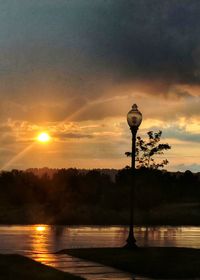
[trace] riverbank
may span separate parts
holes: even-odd
[[[26,257],[19,255],[0,255],[0,279],[3,280],[9,280],[14,279],[27,280],[79,280],[83,279],[83,278],[71,275],[72,274],[62,272],[55,269],[39,263]]]
[[[180,248],[174,248],[170,247],[166,248],[162,247],[142,247],[135,250],[129,250],[122,248],[103,248],[69,249],[63,250],[59,252],[69,254],[76,257],[91,261],[100,263],[104,265],[109,266],[135,274],[148,277],[159,278],[173,279],[190,278],[200,278],[200,249]]]

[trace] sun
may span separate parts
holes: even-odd
[[[37,138],[38,141],[43,143],[48,142],[49,142],[50,138],[49,134],[45,132],[43,132],[39,134]]]

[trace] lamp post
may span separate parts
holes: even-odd
[[[142,121],[142,115],[138,108],[136,104],[132,105],[132,109],[128,112],[127,117],[127,121],[131,131],[132,135],[132,154],[131,161],[132,177],[130,189],[130,216],[129,233],[128,237],[126,241],[127,242],[125,246],[127,248],[137,248],[135,236],[134,238],[134,196],[135,188],[134,190],[135,184],[135,163],[136,143],[136,135],[139,127]]]

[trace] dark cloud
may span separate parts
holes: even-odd
[[[10,88],[11,95],[16,86],[25,87],[29,80],[41,80],[45,83],[55,84],[57,82],[66,84],[70,88],[76,88],[76,94],[83,93],[92,98],[101,86],[102,79],[109,79],[110,75],[115,81],[122,82],[138,80],[161,80],[165,83],[199,83],[199,64],[198,64],[200,41],[199,27],[200,23],[200,4],[198,0],[167,0],[163,1],[157,0],[109,0],[105,1],[99,0],[53,1],[49,0],[41,1],[9,1],[0,1],[1,7],[1,52],[1,67],[0,72],[2,76],[7,76],[3,85]],[[6,83],[11,77],[12,83]],[[69,90],[67,94],[74,94]]]
[[[160,79],[164,82],[174,83],[194,83],[199,82],[198,69],[196,62],[195,52],[199,47],[200,40],[199,29],[200,20],[199,15],[200,9],[200,5],[199,1],[177,1],[144,0],[140,1],[113,1],[112,11],[112,15],[109,14],[107,5],[104,5],[101,9],[104,20],[102,22],[99,15],[96,21],[100,32],[93,32],[96,53],[106,62],[107,67],[112,66],[119,71],[119,75],[124,79]]]
[[[200,21],[200,2],[196,0],[161,0],[96,0],[62,0],[54,1],[50,0],[36,1],[0,0],[0,95],[4,100],[0,106],[1,118],[24,119],[35,122],[52,121],[60,121],[65,119],[78,120],[98,119],[110,116],[118,116],[125,113],[130,99],[134,99],[137,92],[151,94],[172,99],[188,99],[192,94],[187,89],[172,89],[177,84],[184,84],[195,85],[200,83],[200,35],[199,31]],[[132,92],[131,98],[123,101],[109,101],[91,106],[91,101],[107,97],[126,95],[126,85]]]
[[[166,95],[166,97],[170,99],[185,99],[189,100],[190,99],[192,100],[194,97],[190,92],[186,90],[181,90],[175,89],[171,91],[169,91]]]

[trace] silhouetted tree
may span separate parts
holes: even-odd
[[[151,131],[147,132],[148,137],[147,141],[143,140],[140,136],[137,137],[136,146],[136,160],[137,164],[136,167],[139,168],[143,167],[147,168],[156,169],[162,168],[169,163],[167,159],[165,159],[160,162],[156,162],[155,158],[153,157],[156,155],[164,154],[164,151],[167,150],[171,149],[171,146],[168,144],[161,144],[160,142],[162,134],[162,131],[158,131],[157,133],[152,132],[154,131]],[[133,156],[131,152],[126,152],[125,155],[129,157],[129,156]]]
[[[129,167],[118,171],[114,181],[100,170],[83,171],[75,169],[63,169],[57,170],[52,176],[42,175],[39,171],[37,176],[30,172],[16,170],[0,172],[0,223],[38,223],[61,224],[101,224],[114,223],[119,224],[128,223],[129,204],[127,202],[129,199],[129,186],[132,181],[132,171]],[[143,167],[136,170],[135,174],[137,183],[135,187],[135,194],[137,198],[135,205],[136,215],[137,221],[144,223],[154,223],[159,217],[159,222],[169,222],[174,220],[166,220],[168,216],[161,216],[167,214],[165,206],[170,205],[180,205],[181,212],[176,212],[176,207],[172,212],[178,215],[183,213],[184,205],[191,205],[191,215],[187,221],[197,223],[199,223],[200,181],[200,175],[187,171],[185,173],[177,172],[172,173],[163,171],[156,169]],[[174,216],[176,221],[180,222],[178,216]],[[183,217],[181,221],[185,222],[185,216],[180,216]]]

